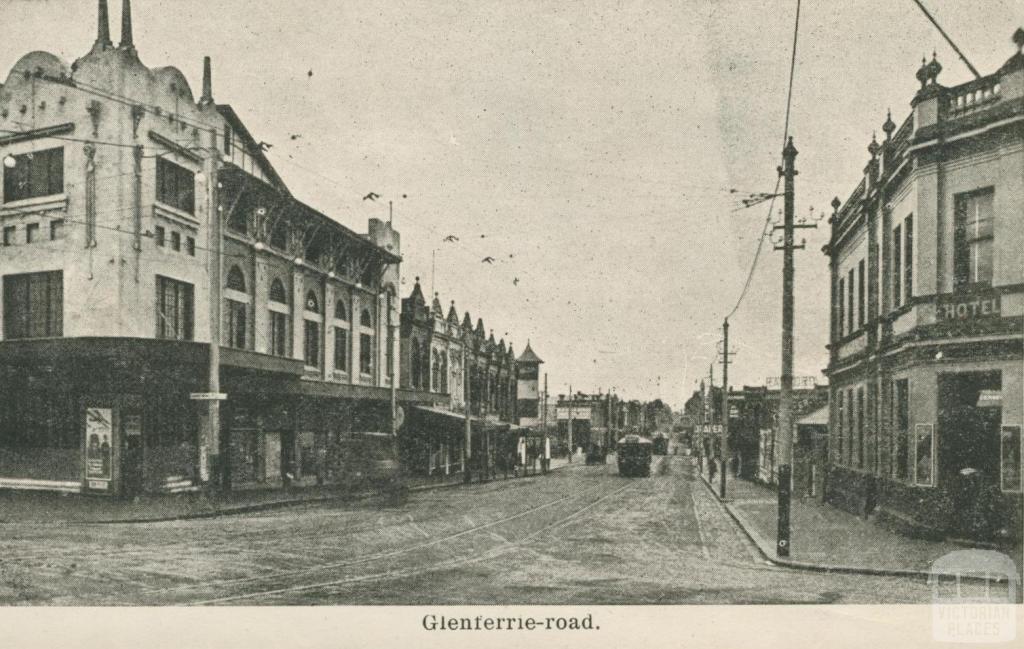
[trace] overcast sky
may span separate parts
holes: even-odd
[[[471,2],[261,0],[134,0],[135,42],[143,62],[152,67],[174,65],[184,72],[199,95],[202,55],[213,56],[214,99],[234,107],[257,138],[274,144],[269,157],[296,195],[360,232],[372,216],[387,218],[386,198],[395,200],[395,226],[402,232],[404,297],[420,275],[424,291],[437,290],[446,308],[450,300],[521,351],[528,338],[545,363],[552,393],[613,387],[626,398],[662,398],[677,406],[709,368],[722,319],[737,302],[767,213],[767,205],[736,211],[736,192],[771,192],[780,158],[795,0],[544,2],[478,0]],[[898,124],[907,116],[922,55],[937,51],[945,86],[968,81],[972,76],[910,0],[803,2],[791,126],[798,150],[797,213],[826,210],[833,195],[845,199],[861,177],[872,132],[880,132],[889,106]],[[0,76],[29,50],[49,50],[70,61],[86,53],[95,37],[95,0],[4,0],[1,4]],[[779,373],[781,255],[767,245],[744,302],[730,322],[734,357],[730,384],[758,384]],[[992,73],[1015,51],[1009,36],[1024,23],[1024,4],[1016,0],[925,0],[982,74]],[[807,234],[807,250],[797,253],[796,375],[819,376],[826,363],[828,266],[821,250],[828,227]],[[121,2],[110,0],[112,31],[118,41]],[[375,205],[360,199],[371,190],[385,197]]]

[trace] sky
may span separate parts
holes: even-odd
[[[739,301],[766,220],[768,203],[741,210],[743,193],[773,191],[780,161],[796,0],[476,1],[134,0],[134,41],[144,64],[181,68],[199,95],[203,55],[212,56],[214,100],[232,105],[256,138],[273,144],[268,156],[295,195],[353,229],[365,232],[367,218],[388,218],[387,200],[394,200],[394,225],[402,234],[403,297],[412,290],[416,277],[448,307],[450,300],[520,352],[527,341],[544,361],[551,394],[612,389],[625,398],[662,399],[678,408],[714,362],[723,319],[737,307],[730,321],[730,385],[758,385],[780,373],[781,255],[766,241],[743,301]],[[944,69],[938,81],[953,86],[973,77],[911,0],[802,2],[790,126],[797,150],[796,214],[826,213],[834,195],[845,200],[864,173],[868,145],[891,107],[897,125],[908,115],[922,56],[936,53]],[[0,77],[29,50],[48,50],[70,62],[88,51],[95,37],[95,0],[0,0]],[[926,0],[926,5],[983,75],[993,72],[1014,52],[1010,34],[1024,23],[1024,3],[1014,0]],[[824,221],[796,254],[795,374],[825,380],[828,307],[827,225]],[[121,2],[110,0],[112,37],[118,41]],[[372,190],[383,197],[376,203],[361,199]]]

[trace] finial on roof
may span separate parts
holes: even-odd
[[[1024,54],[1024,28],[1019,28],[1013,33],[1012,40],[1018,48],[1018,53]]]
[[[213,104],[212,89],[211,57],[205,55],[203,63],[202,95],[199,102],[199,107],[204,107]]]
[[[927,83],[928,77],[928,71],[927,60],[923,55],[921,66],[916,73],[916,79],[920,82],[922,89],[924,88]]]
[[[109,16],[107,0],[99,0],[98,5],[98,22],[97,37],[93,49],[101,51],[111,48],[112,44],[109,27]]]
[[[868,147],[868,151],[871,155],[872,159],[875,159],[880,149],[880,146],[877,141],[875,132],[873,132],[871,142]]]
[[[124,49],[134,49],[132,28],[131,5],[131,0],[123,0],[122,15],[121,40],[118,47]]]
[[[937,56],[935,51],[933,51],[933,58],[927,65],[928,78],[933,84],[937,83],[937,77],[942,70],[942,65],[937,60]]]
[[[887,118],[885,122],[882,127],[886,135],[886,141],[890,140],[892,135],[896,128],[896,124],[892,121],[891,109],[887,111]]]
[[[842,203],[838,197],[834,197],[832,201],[831,200],[831,205],[834,211],[838,211],[838,210]]]

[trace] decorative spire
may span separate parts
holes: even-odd
[[[870,154],[873,160],[876,158],[878,153],[881,148],[877,141],[875,132],[873,132],[871,142],[868,147],[868,151]]]
[[[132,29],[131,6],[131,0],[123,0],[122,15],[121,40],[118,47],[122,49],[134,50],[134,46]]]
[[[103,51],[112,47],[112,42],[110,38],[109,21],[109,17],[107,0],[99,0],[98,5],[98,21],[97,38],[94,44],[93,51]]]
[[[922,56],[922,63],[916,74],[916,77],[920,83],[922,89],[926,86],[928,78],[928,68],[926,58]]]
[[[1018,48],[1018,54],[1024,54],[1024,28],[1019,28],[1013,33],[1012,40]]]
[[[199,107],[205,107],[213,104],[212,87],[211,58],[205,55],[203,63],[203,70],[202,93],[199,103]]]
[[[882,128],[886,135],[886,141],[890,141],[892,134],[896,130],[896,125],[893,121],[891,115],[891,109],[887,111],[887,118]]]
[[[937,78],[942,69],[942,65],[937,60],[937,55],[935,51],[933,51],[933,58],[927,65],[927,74],[928,78],[932,84],[937,84]]]

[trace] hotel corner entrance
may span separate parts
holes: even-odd
[[[939,411],[938,418],[939,449],[938,456],[938,484],[946,490],[952,498],[955,532],[971,537],[989,536],[999,527],[998,500],[1000,485],[1000,426],[1002,415],[1001,390],[1001,375],[999,371],[940,374],[938,382]]]

